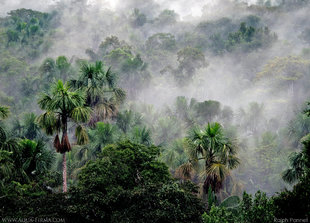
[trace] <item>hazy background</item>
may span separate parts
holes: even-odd
[[[56,57],[60,55],[64,55],[73,60],[78,58],[89,59],[85,51],[89,49],[96,51],[105,38],[113,35],[132,46],[132,53],[139,54],[148,65],[148,70],[151,75],[150,84],[141,88],[135,97],[129,98],[136,102],[150,104],[160,111],[167,106],[173,106],[177,96],[185,96],[189,99],[195,97],[198,101],[217,100],[224,106],[230,106],[234,113],[234,123],[238,124],[237,117],[241,108],[247,111],[250,102],[256,102],[264,106],[263,114],[259,121],[260,132],[267,131],[269,120],[275,119],[279,122],[279,126],[275,132],[280,133],[280,129],[286,127],[290,121],[309,97],[309,89],[305,86],[303,81],[296,82],[291,90],[291,85],[274,86],[268,81],[257,80],[257,75],[271,62],[276,58],[282,58],[290,56],[301,56],[303,48],[308,48],[309,44],[301,39],[300,35],[310,23],[309,12],[309,5],[299,8],[273,10],[272,8],[263,11],[256,7],[256,1],[238,1],[244,4],[228,0],[189,1],[183,0],[162,0],[146,1],[142,0],[116,1],[101,1],[91,0],[87,1],[75,0],[42,1],[32,0],[23,1],[11,0],[0,0],[0,16],[4,17],[8,11],[20,8],[28,8],[45,12],[58,11],[60,20],[55,32],[48,36],[53,43],[49,50],[42,56],[31,62],[39,65],[46,57]],[[239,25],[248,15],[255,15],[260,16],[260,27],[268,26],[269,30],[277,35],[277,40],[270,47],[257,49],[249,52],[237,51],[216,55],[207,50],[203,52],[208,65],[197,69],[193,79],[183,86],[179,86],[170,75],[162,75],[160,71],[168,65],[174,67],[178,66],[176,52],[171,53],[167,52],[166,58],[161,60],[159,67],[153,57],[147,55],[145,43],[149,37],[157,33],[172,33],[178,42],[186,32],[192,34],[197,32],[196,27],[202,22],[213,22],[224,17],[230,19],[239,29]],[[164,9],[173,10],[178,15],[176,22],[166,25],[156,25],[156,19]],[[132,27],[130,21],[132,12],[135,7],[147,16],[148,23],[138,28]],[[254,143],[247,141],[248,151],[243,151],[245,158],[252,156],[250,150]],[[248,130],[239,130],[239,135],[241,140],[249,135]],[[272,193],[284,187],[284,183],[274,186]],[[281,1],[271,1],[270,6],[277,6]],[[278,169],[277,173],[279,180],[282,169]],[[243,173],[243,179],[246,179],[247,173]],[[257,181],[266,176],[260,176]],[[284,74],[289,75],[291,70]],[[291,92],[299,91],[295,94]]]

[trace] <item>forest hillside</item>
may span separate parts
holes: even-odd
[[[310,0],[220,0],[216,1],[134,0],[119,1],[105,0],[71,0],[41,1],[0,0],[0,222],[178,222],[231,223],[308,222],[310,209]]]

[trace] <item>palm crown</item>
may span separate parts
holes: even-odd
[[[52,86],[50,94],[46,93],[42,95],[38,102],[40,108],[46,111],[38,117],[38,121],[40,125],[46,132],[46,133],[51,135],[56,133],[54,144],[56,151],[62,153],[70,151],[71,147],[68,138],[67,134],[68,126],[68,122],[73,122],[79,125],[75,128],[75,134],[77,138],[77,144],[83,144],[87,142],[88,138],[83,126],[81,124],[89,119],[90,112],[90,108],[85,106],[85,94],[80,91],[70,91],[69,86],[65,84],[60,80]],[[62,141],[60,144],[59,137],[59,133],[62,132]]]
[[[191,130],[186,140],[188,147],[188,151],[190,156],[190,160],[189,164],[186,164],[187,169],[190,170],[189,166],[193,167],[197,166],[199,160],[205,160],[205,177],[204,188],[207,192],[210,186],[214,192],[218,192],[222,188],[222,184],[228,174],[229,176],[229,170],[236,168],[239,163],[239,160],[236,156],[236,147],[233,142],[224,136],[222,126],[218,123],[209,123],[204,130],[201,130],[196,128]]]
[[[121,89],[116,86],[116,75],[112,72],[110,68],[106,71],[104,71],[103,64],[101,61],[98,61],[94,64],[90,64],[86,63],[82,64],[81,69],[81,73],[80,77],[76,80],[71,80],[69,84],[74,89],[78,89],[82,90],[86,92],[86,104],[94,109],[91,116],[90,124],[93,125],[98,121],[103,121],[103,120],[116,114],[117,110],[117,106],[124,101],[125,97],[125,92]]]

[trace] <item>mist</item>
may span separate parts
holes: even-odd
[[[265,131],[269,131],[271,120],[276,120],[278,125],[272,132],[278,136],[303,108],[305,101],[309,100],[310,94],[307,76],[309,72],[309,55],[303,54],[303,49],[309,48],[309,43],[301,38],[302,33],[309,27],[310,21],[308,14],[310,5],[306,4],[293,8],[281,6],[282,1],[259,1],[240,1],[220,0],[198,1],[156,0],[152,1],[132,0],[127,1],[65,0],[37,1],[33,0],[23,1],[0,0],[0,16],[4,18],[10,11],[22,8],[30,9],[50,13],[57,12],[53,31],[44,34],[52,45],[38,57],[28,61],[31,66],[38,67],[47,57],[55,58],[64,54],[73,64],[81,60],[93,60],[87,50],[97,55],[107,66],[111,66],[118,74],[121,86],[127,93],[127,99],[122,109],[132,109],[143,114],[143,111],[135,104],[143,104],[152,105],[157,113],[165,114],[167,107],[173,110],[177,96],[185,96],[189,103],[190,99],[194,98],[199,102],[210,100],[218,101],[221,105],[221,109],[228,105],[232,109],[233,115],[231,122],[224,127],[232,125],[236,126],[238,139],[245,146],[240,150],[242,162],[239,169],[234,170],[234,174],[242,180],[251,179],[252,183],[245,184],[244,188],[252,193],[257,189],[268,190],[268,195],[272,195],[276,192],[290,186],[281,180],[281,173],[288,165],[288,160],[283,160],[283,165],[272,170],[272,174],[277,175],[273,185],[269,182],[265,184],[260,184],[265,175],[252,176],[252,172],[247,172],[247,167],[251,165],[246,160],[256,160],[253,148]],[[128,46],[133,57],[140,55],[147,68],[139,73],[149,73],[148,82],[129,82],[122,73],[128,74],[126,78],[130,79],[131,71],[124,71],[116,65],[105,61],[111,51],[107,52],[104,56],[100,55],[100,45],[110,36],[116,36],[124,46]],[[237,32],[242,22],[251,22],[250,16],[255,16],[253,26],[258,30],[268,26],[268,34],[264,34],[267,43],[259,43],[251,48],[247,49],[237,46],[232,49],[226,49],[224,45],[222,51],[211,51],[209,38],[213,35],[220,33],[223,40],[229,39],[229,33]],[[177,53],[185,47],[199,48],[205,60],[204,65],[195,65],[191,71],[190,78],[181,84],[177,81],[178,72],[187,75],[180,64]],[[249,105],[253,102],[263,105],[263,110],[257,124],[257,132],[245,129],[240,120],[240,109],[250,113]],[[280,73],[275,79],[288,76],[296,71],[300,76],[293,77],[294,85],[285,81],[278,83],[273,79],[267,79],[277,75],[275,71],[270,69],[272,62],[279,58],[289,58],[294,57],[301,59],[292,59],[292,63],[297,62],[292,68],[278,68]],[[177,44],[170,49],[161,48],[157,49],[147,48],[147,40],[156,33],[170,33],[173,37]],[[136,8],[147,17],[143,24],[135,25],[133,13]],[[144,113],[144,117],[150,128],[157,125]],[[210,121],[226,122],[219,115]],[[290,148],[283,153],[287,154],[298,149]],[[186,136],[186,131],[180,130],[180,137]],[[170,17],[161,13],[168,9]],[[222,25],[218,25],[223,18],[227,19]],[[218,24],[217,28],[211,28],[211,24]],[[286,143],[283,141],[278,143],[278,147]],[[134,87],[129,85],[137,83]],[[163,143],[158,139],[157,143]]]

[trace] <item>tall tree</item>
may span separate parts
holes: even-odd
[[[98,61],[94,64],[90,64],[86,63],[82,64],[81,70],[81,74],[78,80],[70,80],[70,86],[75,89],[79,89],[86,92],[86,104],[93,108],[91,119],[89,124],[94,125],[98,121],[102,121],[110,117],[114,116],[117,112],[119,104],[124,101],[125,97],[125,93],[122,89],[117,87],[116,79],[116,75],[112,72],[110,68],[106,71],[104,71],[103,64],[101,61]]]
[[[45,130],[47,134],[52,135],[56,133],[54,141],[54,146],[57,152],[63,154],[63,192],[67,192],[66,169],[66,152],[71,151],[71,145],[69,141],[68,134],[68,123],[71,122],[77,124],[75,131],[75,135],[77,139],[77,144],[84,144],[88,142],[88,137],[85,129],[82,125],[82,123],[87,122],[89,118],[91,112],[90,108],[85,106],[86,99],[85,94],[81,91],[71,91],[66,83],[65,84],[60,80],[51,87],[50,93],[43,93],[38,101],[39,107],[46,112],[39,116],[37,120],[41,127]],[[62,133],[61,141],[59,136]]]
[[[192,167],[197,166],[199,160],[204,160],[205,164],[204,165],[205,176],[204,187],[204,191],[207,192],[210,186],[213,192],[217,192],[221,189],[225,178],[229,175],[229,171],[237,167],[239,163],[239,160],[236,155],[237,151],[235,144],[228,138],[224,136],[223,130],[220,124],[215,122],[215,123],[208,124],[204,130],[197,129],[192,129],[186,139],[188,146],[190,157],[189,163],[183,164],[183,169],[185,173],[191,171]]]

